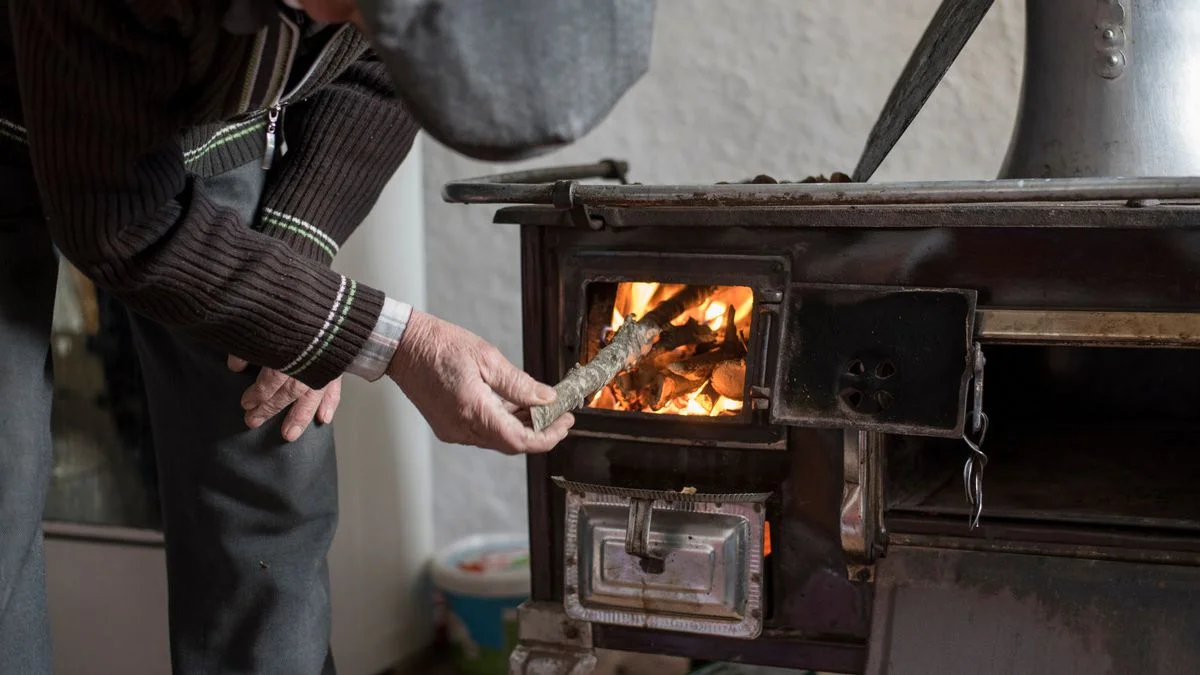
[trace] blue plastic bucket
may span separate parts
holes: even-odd
[[[514,534],[474,535],[459,541],[440,552],[433,561],[432,579],[446,602],[448,637],[454,649],[454,661],[459,670],[468,675],[507,675],[509,656],[517,641],[516,610],[530,595],[530,573],[527,536]]]

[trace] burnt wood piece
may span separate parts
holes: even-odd
[[[699,304],[716,290],[714,286],[689,286],[661,303],[639,320],[630,316],[617,332],[610,343],[598,352],[595,358],[586,365],[576,364],[555,387],[557,398],[552,404],[530,408],[534,430],[541,431],[567,412],[582,407],[588,398],[614,379],[621,370],[635,363],[644,356],[666,326],[687,310]]]
[[[687,322],[681,325],[670,325],[663,329],[661,336],[646,356],[646,360],[653,360],[657,356],[671,352],[682,347],[690,347],[698,349],[714,344],[717,340],[717,335],[706,325],[700,323],[690,317]]]
[[[736,309],[731,305],[727,310],[721,341],[717,349],[697,355],[693,357],[670,364],[666,368],[673,374],[691,380],[702,382],[710,378],[715,368],[725,362],[741,360],[744,368],[744,362],[747,352],[744,344],[740,338],[734,320]]]
[[[657,379],[651,385],[647,402],[653,410],[658,410],[668,405],[673,400],[681,396],[687,395],[695,391],[705,384],[705,380],[692,380],[668,373],[660,373]]]
[[[660,377],[662,371],[668,368],[674,363],[691,357],[696,353],[702,351],[716,343],[716,334],[705,325],[690,319],[685,324],[678,326],[672,324],[664,328],[659,338],[633,371],[631,386],[640,389],[650,386]]]
[[[614,310],[617,288],[617,284],[597,284],[591,290],[587,321],[585,350],[582,362],[587,363],[592,360],[602,347],[604,332],[608,329]]]

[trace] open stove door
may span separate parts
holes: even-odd
[[[1200,672],[1200,567],[893,545],[876,567],[876,586],[870,643],[865,675],[925,675],[929,673],[970,673],[976,675],[1025,675],[1045,673],[1084,673],[1100,675],[1139,673],[1165,675]]]
[[[833,427],[885,433],[955,438],[963,437],[969,383],[973,375],[973,339],[977,296],[974,290],[800,283],[788,288],[770,412],[771,422],[790,426]]]

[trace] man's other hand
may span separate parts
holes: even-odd
[[[282,425],[282,437],[289,442],[297,440],[314,418],[325,424],[331,423],[339,403],[341,378],[333,380],[323,389],[315,390],[290,377],[272,369],[262,368],[253,386],[247,389],[241,400],[247,426],[252,429],[257,428],[289,406],[291,407]],[[229,355],[228,367],[235,372],[242,372],[248,365],[246,361]]]
[[[548,404],[556,398],[553,388],[538,382],[512,364],[494,347],[473,333],[424,313],[413,311],[389,370],[389,375],[400,387],[429,423],[437,438],[443,441],[497,450],[506,454],[542,453],[553,449],[566,435],[575,420],[571,414],[564,415],[542,432],[536,432],[517,415],[532,406]]]

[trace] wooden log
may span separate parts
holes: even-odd
[[[745,347],[738,335],[737,327],[734,323],[735,308],[731,304],[727,309],[725,322],[722,331],[722,339],[717,349],[669,364],[666,369],[671,373],[690,380],[703,382],[713,376],[714,369],[720,364],[745,358],[746,352]]]
[[[723,329],[722,349],[731,349],[740,345],[736,323],[735,324],[736,309],[731,303],[727,308]]]
[[[711,383],[706,383],[702,390],[697,394],[696,401],[706,410],[711,413],[719,395],[712,389]]]
[[[644,389],[653,385],[661,373],[672,364],[691,357],[700,349],[716,343],[717,336],[709,327],[690,318],[687,323],[677,326],[673,324],[664,329],[660,337],[632,372],[632,388]]]
[[[688,359],[669,364],[666,370],[671,374],[692,381],[703,382],[711,377],[712,372],[717,364],[726,360],[717,353],[710,353],[701,355]]]
[[[671,325],[665,328],[660,338],[652,350],[672,351],[680,347],[691,346],[701,346],[715,343],[717,339],[715,332],[705,324],[701,323],[690,317],[683,325]]]
[[[634,377],[634,373],[626,372],[617,376],[610,384],[617,402],[621,404],[621,407],[628,409],[634,409],[641,406],[640,395],[641,387],[636,384]]]
[[[669,350],[658,350],[653,347],[638,365],[637,370],[641,373],[650,373],[643,378],[643,383],[648,382],[658,372],[666,369],[672,364],[687,359],[695,353],[695,345],[692,346],[682,346]]]
[[[709,377],[716,366],[724,362],[745,358],[745,351],[740,346],[740,342],[736,342],[727,349],[724,345],[719,349],[676,362],[668,365],[667,370],[674,374],[691,379],[699,378],[703,379]]]
[[[685,288],[661,303],[647,313],[639,322],[643,324],[654,324],[660,331],[668,326],[674,319],[688,310],[700,304],[715,292],[715,286],[692,286]]]
[[[711,382],[713,389],[720,395],[733,400],[742,401],[744,397],[744,391],[746,372],[746,363],[744,359],[722,361],[713,368]]]
[[[589,304],[586,333],[586,342],[582,362],[587,363],[591,361],[602,347],[603,336],[613,318],[618,284],[597,284],[589,288]]]
[[[599,351],[594,358],[585,365],[576,364],[555,387],[557,398],[552,404],[530,408],[533,428],[537,431],[543,430],[566,412],[582,407],[592,395],[615,378],[619,372],[637,363],[649,350],[653,343],[673,320],[711,295],[715,289],[711,286],[693,286],[681,290],[652,309],[642,318],[628,317],[609,344]]]
[[[693,381],[667,373],[662,373],[651,387],[646,400],[651,402],[650,406],[652,410],[658,410],[666,406],[673,400],[681,396],[685,396],[700,388],[705,381]]]
[[[600,409],[615,409],[617,401],[611,385],[602,388],[598,397],[592,407]]]

